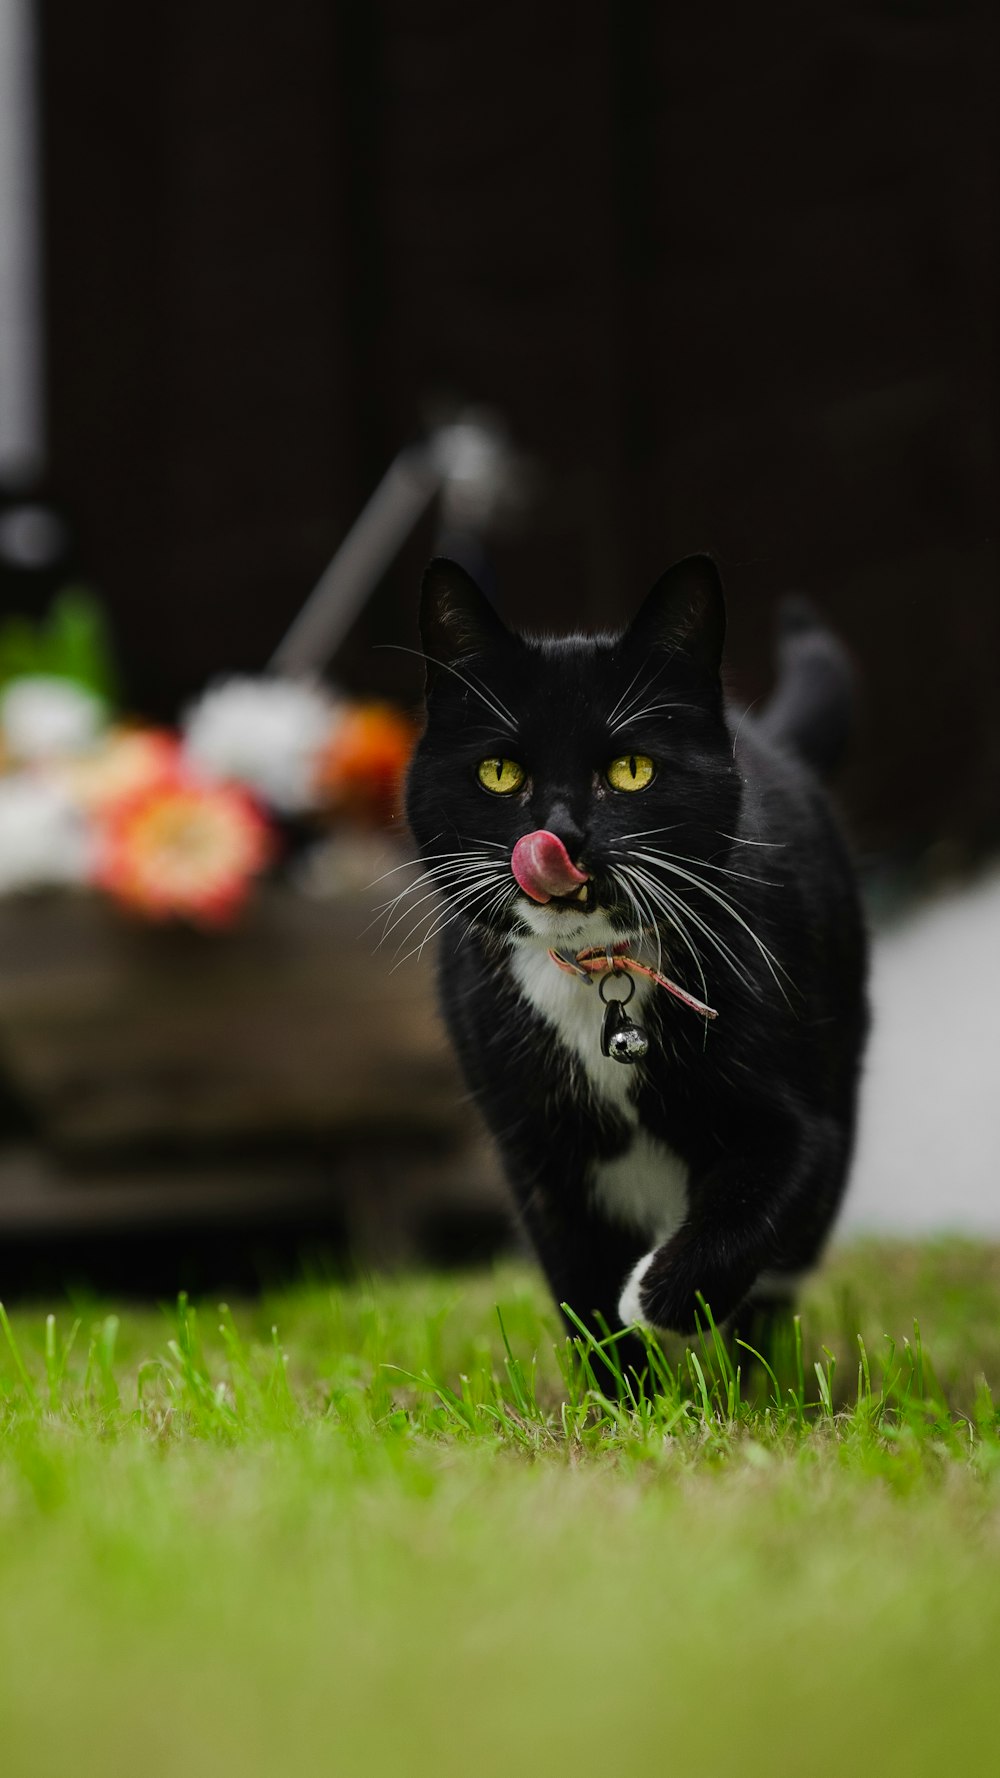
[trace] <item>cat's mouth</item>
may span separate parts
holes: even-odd
[[[588,919],[599,914],[608,914],[611,910],[609,897],[602,892],[597,879],[589,879],[565,894],[550,894],[542,906],[532,897],[523,894],[517,898],[523,916],[534,930],[554,930],[557,924],[573,921],[580,927],[582,918]]]
[[[594,897],[592,880],[588,879],[571,892],[559,895],[550,895],[545,905],[556,910],[565,909],[577,911],[591,907],[594,903]]]

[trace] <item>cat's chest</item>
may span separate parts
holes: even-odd
[[[594,980],[588,985],[558,969],[545,954],[525,949],[514,952],[514,974],[523,997],[559,1041],[550,1065],[564,1070],[562,1088],[576,1098],[614,1112],[628,1127],[624,1146],[612,1159],[593,1159],[586,1168],[586,1186],[591,1199],[604,1215],[655,1242],[668,1238],[683,1222],[687,1209],[688,1166],[665,1141],[640,1125],[636,1100],[641,1078],[638,1068],[603,1056],[600,1045],[604,1009]],[[652,985],[638,978],[630,1009],[639,1019]]]
[[[567,1086],[634,1124],[637,1120],[636,1101],[640,1080],[636,1067],[601,1054],[601,1032],[606,1009],[600,997],[596,977],[586,983],[558,968],[544,951],[528,946],[517,946],[512,955],[513,974],[520,993],[531,1008],[557,1038],[560,1048],[552,1054],[551,1066],[569,1068]],[[635,977],[635,993],[629,1004],[629,1012],[638,1020],[651,983]]]

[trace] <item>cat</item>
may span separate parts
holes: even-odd
[[[458,563],[436,559],[423,577],[421,628],[426,669],[426,725],[407,779],[407,816],[431,886],[443,1013],[464,1074],[496,1142],[527,1233],[558,1305],[568,1304],[595,1334],[633,1325],[690,1334],[707,1305],[720,1326],[755,1303],[772,1308],[790,1299],[821,1253],[847,1179],[866,1026],[866,940],[855,876],[821,782],[846,739],[850,676],[843,650],[800,603],[786,617],[779,685],[767,709],[738,716],[726,709],[720,675],[725,629],[724,589],[713,558],[688,556],[661,576],[624,632],[543,639],[512,633]]]

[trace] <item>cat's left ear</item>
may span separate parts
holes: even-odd
[[[719,676],[726,629],[725,601],[718,566],[708,554],[696,554],[683,559],[665,572],[650,590],[628,632],[630,640],[637,640],[646,648],[682,652],[699,669],[714,680]]]
[[[435,666],[451,667],[455,662],[482,654],[510,639],[509,633],[471,576],[456,562],[440,556],[431,562],[423,577],[420,616],[421,637],[428,663],[428,679],[432,678]]]

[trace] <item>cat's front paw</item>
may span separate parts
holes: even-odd
[[[656,1258],[656,1250],[642,1256],[629,1273],[619,1299],[618,1308],[619,1317],[623,1326],[631,1326],[637,1324],[647,1327],[653,1325],[643,1311],[641,1295],[641,1286],[643,1280]]]
[[[618,1312],[623,1325],[640,1325],[658,1331],[692,1334],[711,1315],[720,1326],[740,1304],[753,1282],[754,1274],[747,1262],[739,1270],[730,1265],[719,1265],[717,1254],[706,1256],[700,1242],[683,1229],[659,1248],[644,1255],[630,1271],[619,1298]]]

